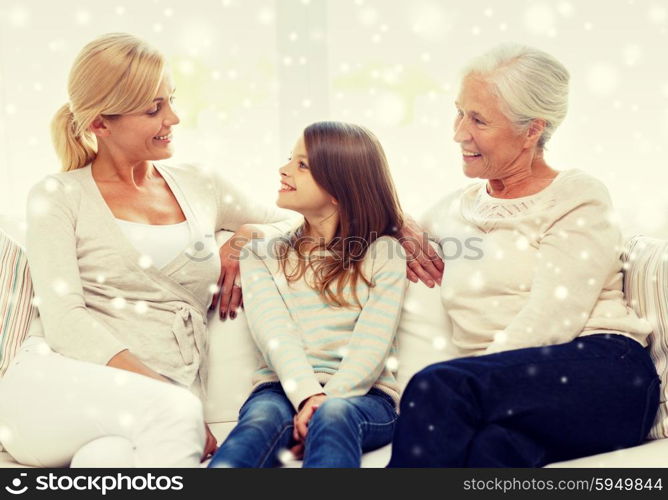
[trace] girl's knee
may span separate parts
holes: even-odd
[[[294,412],[288,400],[282,401],[274,399],[253,399],[246,402],[240,411],[240,420],[251,421],[266,420],[279,423],[292,423]]]
[[[319,424],[328,425],[332,425],[339,421],[347,420],[351,414],[355,409],[354,405],[345,398],[334,397],[336,398],[329,398],[323,402],[313,415],[310,425],[315,425]]]

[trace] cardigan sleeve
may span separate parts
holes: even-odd
[[[406,258],[400,243],[396,239],[389,237],[381,237],[367,251],[368,258],[372,259],[372,286],[369,290],[369,296],[360,313],[346,348],[346,352],[336,372],[325,384],[325,393],[330,396],[349,397],[366,394],[377,381],[383,371],[393,343],[398,325],[407,284],[406,273]]]
[[[114,355],[127,348],[106,326],[92,317],[86,307],[78,266],[76,225],[78,201],[81,197],[75,185],[66,184],[55,176],[50,176],[33,187],[28,195],[27,218],[26,250],[39,311],[43,325],[45,338],[50,347],[61,354],[76,359],[102,364],[106,364]]]
[[[547,230],[539,243],[538,260],[528,301],[511,322],[486,349],[485,354],[514,349],[551,345],[571,341],[581,333],[597,302],[606,281],[621,270],[621,232],[615,221],[608,192],[603,184],[593,179],[592,184],[584,187],[586,193],[565,210]]]
[[[297,322],[294,321],[271,273],[264,261],[274,262],[276,260],[261,256],[259,250],[251,250],[251,245],[246,245],[246,256],[241,261],[241,278],[246,315],[251,333],[256,345],[270,368],[276,373],[289,399],[297,411],[300,403],[310,396],[324,392],[308,360],[302,341],[302,332]]]
[[[265,238],[278,237],[295,229],[302,223],[303,217],[295,212],[260,203],[246,194],[217,172],[212,172],[213,178],[217,208],[216,231],[223,229],[227,230],[236,231],[244,224],[251,224],[260,226]]]

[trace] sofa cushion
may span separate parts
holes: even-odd
[[[239,410],[251,391],[251,379],[257,364],[257,350],[248,327],[244,312],[240,310],[236,319],[221,320],[217,310],[210,312],[208,322],[209,344],[209,372],[207,393],[209,396],[204,404],[205,420],[210,423],[215,422],[233,422],[237,420]]]
[[[636,447],[613,451],[597,455],[550,464],[547,468],[639,468],[666,467],[668,454],[668,440],[659,440],[657,441],[650,441]],[[363,454],[361,467],[366,468],[377,468],[386,466],[391,456],[391,446],[387,445],[382,448]],[[219,444],[225,439],[234,426],[234,422],[214,423],[210,427],[217,439]],[[287,468],[301,467],[301,461],[289,459],[283,465]],[[0,467],[5,466],[0,463]]]
[[[33,295],[33,289],[25,254],[20,246],[0,229],[0,377],[4,374],[16,352],[25,338],[32,320],[36,314],[36,310],[32,303]]]
[[[397,377],[398,383],[403,390],[413,375],[422,369],[431,364],[452,359],[458,356],[458,350],[451,341],[451,323],[441,302],[440,287],[429,288],[422,282],[414,283],[410,282],[408,286],[397,331],[399,363]]]
[[[661,400],[655,423],[649,435],[650,439],[668,438],[668,241],[641,236],[635,236],[627,242],[624,253],[625,267],[624,290],[627,301],[638,315],[648,320],[652,326],[652,333],[649,338],[649,349],[661,381]]]
[[[0,231],[4,232],[10,238],[16,242],[21,248],[25,248],[26,230],[27,226],[23,217],[0,214]]]

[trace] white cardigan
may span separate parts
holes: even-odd
[[[275,229],[283,232],[295,222],[287,221],[290,213],[257,205],[219,176],[190,166],[155,165],[173,192],[189,224],[191,245],[164,267],[159,270],[133,246],[116,223],[93,178],[90,166],[68,172],[51,175],[32,188],[28,200],[26,249],[45,337],[52,349],[66,356],[104,365],[120,351],[127,349],[155,371],[203,395],[206,387],[206,312],[219,276],[220,262],[214,235],[220,229],[236,230],[244,223],[269,223],[285,221]]]

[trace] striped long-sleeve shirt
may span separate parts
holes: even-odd
[[[280,381],[288,397],[296,409],[302,401],[314,394],[324,393],[330,396],[345,397],[364,395],[374,386],[398,401],[398,386],[395,378],[396,364],[396,345],[395,336],[407,282],[405,255],[398,240],[383,236],[370,245],[362,266],[364,275],[374,286],[368,287],[361,278],[357,284],[357,295],[362,306],[334,307],[325,302],[318,292],[309,286],[310,274],[297,281],[288,283],[274,252],[265,242],[247,246],[241,261],[243,299],[251,332],[262,357],[253,379],[253,388],[265,382]],[[350,286],[343,289],[346,297],[353,304]]]

